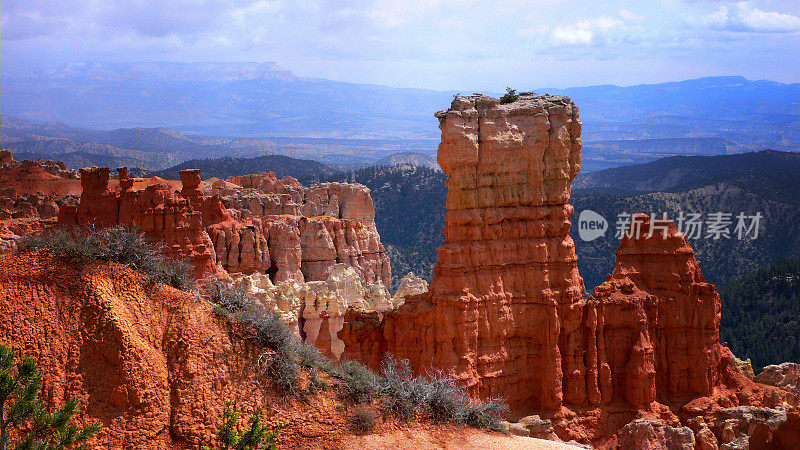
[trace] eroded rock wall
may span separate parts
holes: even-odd
[[[230,177],[227,183],[217,183],[211,188],[218,194],[237,222],[220,225],[209,231],[215,244],[218,259],[227,271],[247,273],[270,271],[275,281],[290,279],[310,281],[323,281],[329,276],[334,265],[342,263],[353,267],[365,284],[379,282],[388,287],[390,280],[390,265],[375,225],[375,212],[369,191],[364,185],[343,183],[324,183],[308,187],[301,186],[293,177],[277,178],[271,171],[261,174]]]
[[[249,275],[238,275],[234,277],[235,282],[246,290],[267,309],[277,311],[286,325],[293,329],[306,342],[316,345],[335,359],[340,359],[345,349],[345,344],[338,336],[338,332],[344,327],[346,312],[351,308],[375,312],[380,315],[396,306],[386,289],[381,282],[369,283],[365,286],[354,267],[339,263],[334,265],[325,280],[306,282],[290,279],[273,284],[268,276],[260,273]]]
[[[390,284],[390,266],[374,222],[374,210],[368,189],[362,185],[342,183],[326,183],[306,188],[289,176],[278,180],[272,172],[233,178],[228,182],[216,181],[211,189],[216,195],[208,195],[203,191],[199,169],[180,171],[181,190],[177,191],[171,184],[157,183],[136,190],[126,168],[118,168],[117,189],[110,189],[110,170],[106,168],[81,169],[81,200],[77,207],[69,206],[58,213],[58,223],[103,226],[122,225],[135,227],[153,240],[164,241],[171,255],[187,259],[195,265],[197,277],[224,271],[231,273],[267,274],[274,283],[288,280],[307,281],[325,281],[337,263],[353,267],[365,286],[375,283]]]
[[[638,217],[639,233],[623,239],[617,254],[617,264],[608,281],[587,296],[576,265],[574,245],[568,234],[573,207],[569,205],[570,183],[580,169],[580,123],[577,109],[568,98],[524,96],[509,105],[481,95],[455,98],[449,110],[438,113],[442,135],[438,158],[444,172],[449,175],[444,246],[440,247],[434,277],[427,293],[404,295],[405,304],[381,318],[368,311],[348,311],[344,328],[336,335],[346,343],[344,355],[377,367],[384,351],[409,360],[418,374],[438,368],[458,378],[475,398],[504,397],[517,418],[535,412],[550,421],[559,438],[587,443],[603,441],[642,414],[675,428],[690,426],[693,433],[707,434],[715,422],[714,410],[739,405],[779,406],[792,403],[792,393],[754,383],[741,370],[731,352],[719,343],[720,299],[715,287],[705,281],[691,247],[672,222]],[[665,429],[655,427],[653,437],[661,439]],[[627,430],[632,437],[638,429],[633,425]]]
[[[133,181],[129,177],[125,168],[119,169],[119,191],[109,190],[110,169],[97,167],[81,169],[81,182],[82,188],[81,201],[77,207],[62,207],[57,221],[62,225],[114,226],[119,225],[135,228],[153,241],[163,241],[167,253],[174,257],[188,260],[194,265],[196,277],[217,273],[217,263],[213,244],[206,230],[208,224],[229,220],[230,216],[217,198],[206,198],[201,192],[190,194],[194,182],[199,183],[199,172],[187,171],[181,176],[184,187],[183,193],[173,190],[170,186],[162,184],[151,185],[141,190],[132,190]]]
[[[616,393],[636,407],[644,408],[656,401],[665,403],[709,395],[722,383],[729,366],[734,366],[733,355],[719,343],[719,325],[721,314],[720,298],[714,285],[707,283],[700,272],[700,264],[687,240],[671,221],[653,220],[642,215],[643,220],[634,220],[642,228],[639,235],[632,230],[622,241],[617,253],[617,263],[608,281],[597,287],[586,308],[586,315],[591,318],[586,335],[591,358],[587,369],[589,390],[609,399]]]
[[[46,172],[61,178],[70,179],[78,179],[78,172],[73,169],[68,169],[63,161],[57,160],[45,160],[41,158],[35,161],[31,160],[25,160],[19,161],[15,160],[11,151],[3,148],[0,152],[0,170],[5,169],[21,168],[40,167]]]

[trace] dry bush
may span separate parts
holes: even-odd
[[[349,421],[351,431],[357,434],[367,434],[373,431],[378,422],[378,415],[370,405],[366,404],[361,404],[353,407],[350,412]]]

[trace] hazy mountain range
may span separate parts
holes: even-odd
[[[431,166],[436,162],[432,155],[436,147],[435,142],[422,140],[358,140],[346,139],[271,137],[267,138],[223,137],[188,135],[176,129],[164,128],[122,128],[111,130],[98,130],[72,127],[59,122],[38,123],[2,114],[0,118],[0,138],[2,147],[12,150],[18,158],[37,159],[61,159],[71,168],[91,166],[126,166],[158,171],[190,161],[225,157],[252,158],[269,155],[281,155],[304,160],[312,160],[326,164],[333,170],[345,170],[372,165],[384,165],[408,162]]]
[[[172,163],[205,156],[257,156],[271,153],[297,157],[309,157],[329,164],[355,164],[373,161],[404,150],[434,156],[439,133],[433,113],[448,106],[455,92],[397,88],[298,77],[272,63],[88,63],[68,65],[57,69],[2,78],[2,113],[38,122],[60,122],[84,129],[135,129],[149,141],[161,139],[165,128],[182,130],[168,135],[193,141],[178,143],[173,157],[165,156]],[[679,82],[623,87],[609,85],[560,89],[537,89],[532,86],[513,86],[520,90],[569,95],[580,106],[583,125],[585,171],[649,161],[665,156],[693,154],[714,155],[764,149],[797,150],[800,146],[800,85],[748,80],[740,77],[713,77]],[[140,152],[129,132],[117,130],[106,136],[59,136],[82,143],[93,142]],[[334,139],[338,142],[279,142],[276,137]],[[6,115],[3,119],[3,144],[7,142]],[[91,154],[96,151],[79,146],[73,151]],[[279,149],[294,146],[298,153]],[[107,147],[101,154],[115,153]]]

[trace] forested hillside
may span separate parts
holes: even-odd
[[[763,175],[788,174],[800,176],[800,153],[766,150],[756,152],[716,156],[677,156],[660,159],[652,162],[579,174],[573,182],[573,193],[597,191],[625,194],[631,194],[661,191],[682,191],[712,184],[735,177],[747,175]]]
[[[614,267],[616,250],[620,241],[616,235],[616,223],[621,213],[653,213],[658,215],[666,211],[669,218],[676,219],[680,212],[702,214],[704,225],[699,239],[689,239],[697,257],[702,263],[703,275],[712,283],[719,284],[744,275],[764,265],[800,254],[800,177],[792,175],[747,175],[685,191],[673,192],[654,192],[646,194],[622,196],[599,192],[573,195],[571,202],[575,208],[570,235],[575,239],[579,270],[588,289],[600,284]],[[608,221],[609,229],[604,236],[590,242],[581,241],[578,230],[578,219],[580,212],[587,209],[599,213]],[[730,237],[717,239],[706,237],[708,216],[718,212],[731,214]],[[735,235],[736,217],[740,212],[750,216],[760,213],[759,234],[756,239],[740,239]]]
[[[172,167],[152,174],[167,179],[178,179],[180,170],[192,168],[201,169],[201,176],[205,179],[215,177],[226,179],[232,176],[259,173],[269,170],[273,172],[280,178],[288,175],[298,179],[303,183],[309,183],[318,182],[339,172],[319,162],[278,155],[269,155],[252,158],[234,158],[230,157],[215,159],[193,159]]]
[[[800,363],[800,258],[787,259],[756,271],[740,279],[732,281],[720,287],[723,311],[720,329],[721,341],[726,341],[736,356],[742,359],[749,358],[757,374],[763,366],[787,361]]]

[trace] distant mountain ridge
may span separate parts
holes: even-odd
[[[200,169],[202,178],[207,179],[213,177],[224,179],[233,176],[262,173],[268,170],[273,172],[280,178],[288,175],[293,177],[305,184],[319,182],[337,174],[338,171],[316,161],[298,159],[280,155],[268,155],[252,158],[234,158],[230,157],[215,159],[195,159],[184,162],[171,168],[148,174],[152,176],[156,176],[166,179],[178,179],[180,170],[193,168]]]
[[[38,76],[60,79],[68,78],[110,81],[143,80],[157,80],[170,79],[174,81],[221,81],[264,80],[268,79],[289,81],[297,79],[291,72],[279,67],[275,62],[241,62],[237,63],[223,62],[201,62],[187,63],[165,62],[90,62],[86,63],[69,63],[59,68],[42,71]]]
[[[579,174],[573,182],[573,193],[598,190],[626,194],[665,191],[687,190],[744,175],[785,174],[800,176],[800,153],[764,150],[759,152],[713,156],[675,156],[640,165],[627,166]]]
[[[385,165],[408,163],[439,167],[429,154],[437,147],[435,141],[417,140],[367,140],[275,137],[271,138],[256,138],[190,135],[178,130],[164,127],[150,128],[123,128],[111,130],[99,130],[72,127],[60,122],[37,123],[24,119],[2,114],[0,118],[0,145],[17,153],[25,153],[46,159],[62,159],[69,165],[104,165],[118,159],[120,164],[158,171],[192,159],[215,159],[229,157],[247,158],[268,155],[282,155],[298,159],[318,161],[332,168],[347,170],[378,164]]]
[[[261,137],[274,136],[365,139],[439,139],[434,112],[448,107],[455,91],[398,88],[297,77],[274,63],[92,63],[74,64],[54,70],[3,77],[2,113],[33,119],[67,123],[92,128],[169,127],[208,135]],[[586,144],[596,141],[684,138],[722,138],[736,152],[773,148],[785,150],[800,148],[800,85],[748,80],[740,77],[708,77],[694,80],[624,87],[606,85],[560,89],[531,89],[537,92],[568,95],[579,105],[584,122],[583,137]],[[663,154],[684,154],[685,143],[676,143],[678,151],[670,151],[666,140]],[[597,159],[587,153],[587,160]]]
[[[111,162],[116,159],[148,169],[159,169],[173,165],[196,156],[224,156],[235,152],[230,149],[220,145],[207,144],[195,141],[185,136],[181,131],[162,127],[156,128],[129,128],[109,130],[97,130],[71,127],[59,122],[50,122],[37,124],[23,119],[2,115],[0,119],[0,136],[3,148],[7,148],[16,153],[27,153],[34,154],[46,159],[72,159],[63,155],[81,155],[72,161],[84,160],[98,166],[101,162]]]

